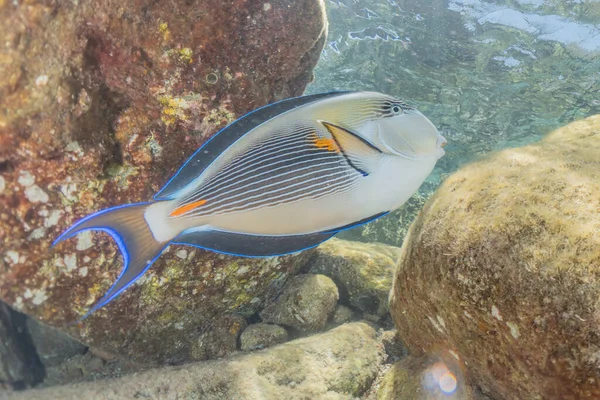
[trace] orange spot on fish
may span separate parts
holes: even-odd
[[[340,151],[339,147],[335,141],[335,140],[328,138],[314,138],[313,141],[316,147],[321,148],[327,149],[329,151],[334,151],[338,152]]]
[[[170,216],[175,217],[177,217],[187,212],[205,204],[207,200],[200,200],[198,201],[183,205],[177,208],[170,213]]]

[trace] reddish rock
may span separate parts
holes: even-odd
[[[187,359],[190,345],[201,334],[210,331],[211,323],[227,313],[254,314],[303,263],[307,255],[266,260],[245,260],[173,245],[137,284],[79,326],[63,327],[80,316],[113,284],[123,264],[114,242],[104,233],[85,233],[52,249],[50,245],[60,232],[85,215],[110,206],[148,200],[198,147],[220,128],[237,117],[268,102],[301,94],[309,80],[327,34],[322,0],[254,2],[249,1],[149,2],[127,0],[119,2],[0,2],[0,37],[4,38],[0,60],[0,299],[17,309],[63,329],[92,347],[146,362],[177,362]]]

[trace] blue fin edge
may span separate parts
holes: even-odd
[[[75,229],[82,224],[100,215],[119,209],[148,204],[151,202],[136,203],[123,205],[102,210],[84,217],[64,232],[52,243],[51,247],[55,246],[60,242],[86,231],[101,231],[110,235],[117,245],[123,257],[123,268],[111,287],[106,292],[108,293],[116,285],[127,270],[129,266],[129,261],[130,257],[122,238],[116,230],[112,228],[103,226],[94,226],[79,230]],[[82,321],[93,313],[107,304],[115,298],[137,280],[154,262],[162,253],[164,249],[159,254],[147,264],[146,268],[139,274],[128,284],[103,301],[94,305],[80,318],[68,326],[73,325]]]
[[[260,256],[251,256],[243,254],[227,252],[221,251],[198,245],[185,242],[172,241],[168,244],[175,244],[188,246],[210,251],[213,252],[226,255],[248,258],[265,258],[289,255],[298,253],[318,246],[332,237],[330,237],[312,245],[301,249],[289,252]],[[390,213],[390,211],[385,211],[387,212],[380,213],[369,219],[345,226],[316,233],[332,234],[351,229],[364,225]],[[243,234],[250,236],[266,236],[264,235]],[[237,232],[229,232],[234,234]],[[295,235],[287,235],[291,237]]]
[[[98,211],[83,218],[78,221],[67,229],[52,242],[51,247],[55,246],[62,241],[72,237],[81,232],[92,230],[101,230],[107,232],[112,235],[113,234],[107,231],[109,230],[113,232],[118,235],[116,231],[108,227],[93,227],[87,228],[80,230],[75,229],[82,224],[100,215],[110,212],[114,210],[147,204],[151,204],[151,202],[142,202],[136,203],[122,205],[113,207]],[[118,241],[121,241],[120,236]]]

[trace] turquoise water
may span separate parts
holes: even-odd
[[[330,36],[315,70],[315,79],[307,88],[307,94],[334,89],[368,90],[385,92],[402,98],[423,112],[449,141],[446,153],[415,197],[399,210],[367,227],[343,233],[341,237],[364,241],[378,241],[401,246],[404,230],[444,177],[466,163],[478,159],[495,150],[532,143],[553,130],[568,123],[600,112],[600,1],[481,1],[477,0],[419,1],[326,0]]]
[[[451,172],[464,163],[497,149],[525,144],[536,140],[550,131],[569,122],[600,112],[600,4],[594,1],[498,1],[456,0],[410,1],[326,0],[329,22],[329,38],[315,72],[315,81],[307,87],[307,94],[338,88],[379,91],[395,95],[417,106],[449,140],[447,155],[439,161],[430,182],[438,183],[441,173]]]

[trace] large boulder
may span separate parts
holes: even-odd
[[[108,379],[43,389],[37,389],[6,396],[7,400],[25,399],[29,400],[44,399],[82,400],[102,398],[108,400],[141,398],[148,399],[198,399],[209,400],[242,399],[282,399],[299,400],[304,399],[347,400],[358,398],[366,392],[375,378],[383,360],[381,346],[374,329],[363,323],[353,323],[344,325],[322,334],[300,339],[252,353],[227,357],[223,359],[185,365],[175,368],[161,368],[116,379]]]
[[[180,362],[189,358],[190,346],[225,315],[251,316],[269,299],[275,296],[285,280],[303,265],[308,255],[260,260],[241,259],[173,245],[136,284],[110,304],[79,325],[66,328],[64,324],[77,320],[112,285],[122,268],[122,259],[114,242],[105,233],[85,233],[54,248],[49,246],[59,233],[83,216],[110,206],[149,200],[176,170],[211,135],[237,117],[268,102],[301,94],[309,81],[327,34],[323,0],[252,2],[190,1],[146,2],[128,0],[117,2],[0,2],[0,36],[4,39],[0,60],[0,222],[0,298],[14,308],[62,329],[91,347],[147,363]]]
[[[499,152],[487,159],[467,166],[446,180],[411,227],[396,274],[391,299],[391,312],[403,340],[413,353],[428,353],[441,348],[450,351],[463,361],[473,382],[494,398],[543,399],[600,398],[600,300],[600,114],[568,125],[552,133],[538,143]]]

